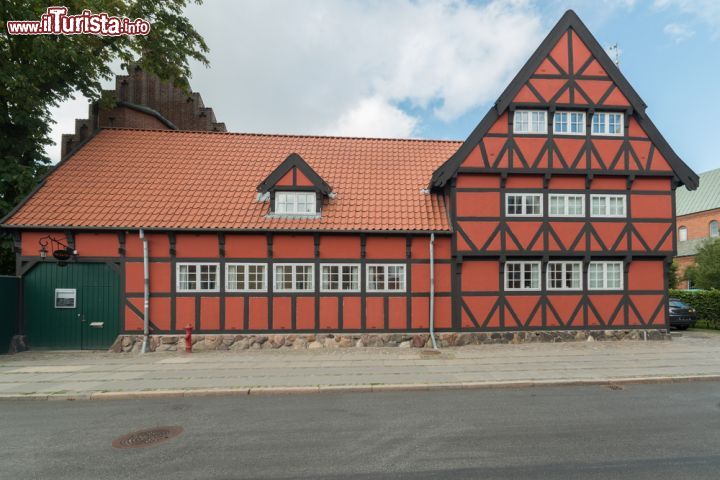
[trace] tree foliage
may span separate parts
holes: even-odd
[[[695,257],[695,264],[687,269],[685,273],[686,279],[690,280],[693,287],[703,289],[720,289],[720,238],[708,240],[698,252]]]
[[[207,65],[207,45],[182,12],[190,0],[70,0],[59,3],[68,7],[68,14],[78,14],[84,9],[132,19],[143,18],[151,23],[151,32],[146,36],[45,35],[29,36],[8,36],[5,22],[9,20],[38,20],[50,3],[38,0],[1,0],[0,5],[0,115],[0,219],[4,216],[30,192],[40,177],[50,169],[50,161],[44,149],[53,143],[49,136],[52,120],[49,109],[72,97],[76,91],[93,100],[101,98],[103,80],[113,79],[112,63],[135,64],[165,80],[172,80],[179,85],[185,85],[190,73],[189,61],[193,59]],[[0,239],[0,273],[12,273],[14,262],[7,239]]]
[[[674,261],[670,264],[668,273],[669,275],[669,289],[677,289],[679,281],[678,268],[678,264]]]

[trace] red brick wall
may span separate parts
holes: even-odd
[[[687,239],[692,240],[709,236],[709,223],[713,220],[720,222],[720,208],[703,212],[680,216],[677,217],[677,229],[685,225],[688,234]]]

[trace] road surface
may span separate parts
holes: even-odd
[[[430,392],[408,392],[216,397],[114,401],[0,401],[0,478],[104,479],[127,478],[178,479],[375,479],[491,479],[715,479],[720,476],[720,382],[697,382],[655,385],[627,385],[618,390],[607,387],[562,387]],[[110,445],[115,438],[136,430],[167,425],[184,427],[181,435],[163,443],[144,448],[118,449]]]

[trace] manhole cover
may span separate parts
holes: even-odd
[[[130,433],[117,439],[112,442],[112,446],[116,448],[136,448],[147,447],[155,444],[164,442],[179,435],[183,432],[183,428],[178,426],[170,426],[168,427],[159,427]]]
[[[613,384],[609,384],[607,387],[612,390],[623,390],[623,387],[619,385]]]

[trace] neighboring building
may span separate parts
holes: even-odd
[[[700,247],[709,239],[720,237],[719,227],[720,221],[720,168],[700,174],[700,187],[694,191],[690,191],[685,188],[678,188],[676,198],[677,232],[677,256],[675,260],[678,265],[678,277],[682,278],[687,268],[695,263],[695,256]],[[679,288],[691,288],[689,282],[682,279],[679,283]]]
[[[61,141],[61,153],[62,157],[80,145],[101,128],[128,128],[209,131],[226,132],[225,124],[217,122],[212,108],[205,107],[201,95],[196,92],[188,92],[168,81],[161,81],[158,77],[143,70],[137,65],[130,65],[128,69],[128,75],[115,76],[115,90],[103,91],[103,97],[109,100],[108,104],[97,101],[90,104],[88,119],[75,119],[75,133],[63,135]]]
[[[644,103],[577,16],[568,10],[465,142],[103,129],[56,168],[40,187],[2,222],[16,236],[17,270],[24,280],[24,331],[32,345],[86,347],[109,345],[117,334],[138,332],[143,326],[143,252],[139,229],[149,237],[149,320],[155,333],[179,333],[187,323],[201,333],[426,332],[432,315],[437,331],[494,332],[630,329],[666,329],[668,266],[675,253],[675,187],[697,188],[698,178],[673,151],[646,114]],[[53,258],[42,259],[41,239],[50,234],[78,252],[63,269]],[[430,269],[436,272],[431,295]]]

